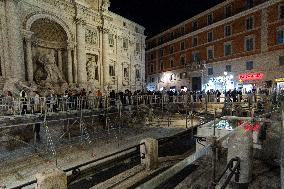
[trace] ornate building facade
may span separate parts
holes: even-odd
[[[139,25],[108,10],[110,5],[109,0],[0,0],[0,74],[2,82],[8,79],[13,78],[23,81],[29,84],[33,83],[43,86],[47,84],[54,86],[59,85],[71,86],[78,85],[89,90],[101,90],[105,91],[112,90],[136,90],[144,88],[145,74],[145,42],[144,27]]]

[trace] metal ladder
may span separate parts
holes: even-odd
[[[56,153],[55,146],[50,133],[49,128],[47,125],[48,124],[45,124],[45,128],[47,141],[47,150],[50,151],[53,156],[56,156]]]
[[[89,143],[87,144],[91,144],[92,142],[90,135],[87,129],[87,128],[83,122],[81,124],[81,133],[86,141]]]

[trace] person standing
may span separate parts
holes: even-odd
[[[27,94],[23,89],[20,93],[20,100],[22,103],[22,109],[21,114],[26,114],[27,112]]]

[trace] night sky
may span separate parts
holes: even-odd
[[[204,11],[224,1],[225,0],[111,0],[110,10],[139,24],[146,28],[145,34],[150,37],[159,33],[171,27],[176,25],[181,22],[194,16],[199,13]]]

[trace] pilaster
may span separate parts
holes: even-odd
[[[76,21],[77,39],[77,49],[76,47],[77,53],[77,67],[78,83],[82,83],[80,84],[87,82],[87,78],[86,63],[86,56],[85,33],[85,21],[81,19],[77,19]]]

